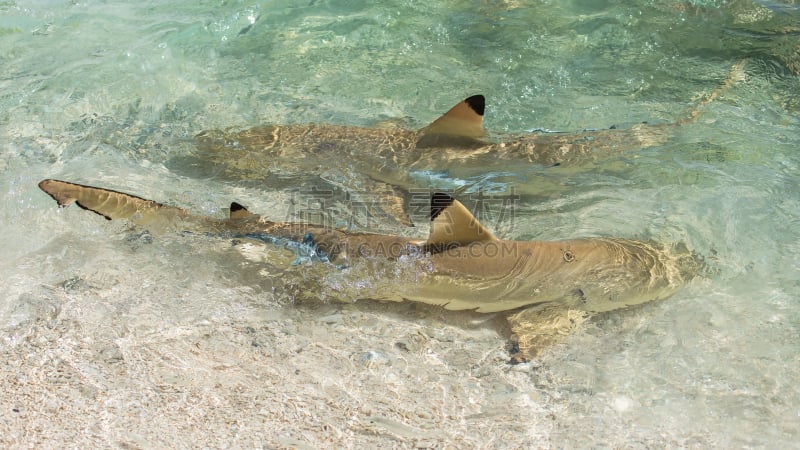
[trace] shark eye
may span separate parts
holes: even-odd
[[[563,255],[564,261],[570,263],[568,262],[572,262],[575,260],[575,256],[574,255],[571,251],[567,250],[563,252]]]

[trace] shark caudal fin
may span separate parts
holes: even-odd
[[[448,194],[444,193],[434,193],[431,198],[431,209],[430,213],[431,223],[430,235],[425,245],[429,247],[440,248],[445,248],[455,245],[466,245],[476,242],[498,240],[495,236],[477,220],[471,212],[461,203]]]
[[[485,97],[481,95],[474,95],[463,100],[422,130],[423,135],[418,142],[418,146],[433,146],[440,144],[464,141],[465,145],[475,143],[486,134],[483,124],[483,119],[485,108]]]
[[[128,219],[138,224],[149,224],[188,216],[187,212],[179,208],[167,206],[132,195],[111,190],[51,179],[47,179],[40,182],[38,186],[58,203],[59,207],[66,207],[74,203],[83,209],[91,211],[104,217],[109,220],[116,219]]]
[[[700,116],[703,107],[713,102],[719,97],[724,95],[734,86],[741,82],[745,81],[747,77],[745,69],[749,59],[745,58],[732,66],[725,80],[711,92],[699,101],[676,122],[680,125],[695,121]]]

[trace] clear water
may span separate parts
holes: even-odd
[[[0,184],[3,196],[0,316],[3,392],[0,444],[17,447],[108,446],[385,447],[725,447],[784,448],[796,445],[800,434],[800,275],[800,104],[798,8],[794,2],[498,1],[473,2],[242,2],[0,2]],[[60,211],[35,183],[53,177],[114,188],[215,215],[233,199],[281,220],[290,213],[293,186],[265,188],[181,175],[168,162],[193,149],[190,138],[200,130],[272,123],[325,122],[367,126],[388,120],[421,127],[462,98],[480,92],[488,97],[486,127],[499,134],[536,129],[569,131],[671,121],[724,80],[731,66],[747,57],[746,79],[704,108],[699,120],[680,129],[666,144],[599,163],[589,172],[554,174],[568,189],[561,195],[521,205],[499,234],[512,239],[552,239],[601,234],[684,242],[706,255],[719,273],[693,283],[666,301],[599,317],[531,365],[507,366],[502,318],[449,313],[410,305],[293,301],[306,287],[303,272],[279,249],[252,248],[247,259],[230,242],[206,236],[153,236],[72,208]]]

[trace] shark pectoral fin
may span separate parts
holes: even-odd
[[[194,142],[196,147],[202,151],[208,152],[226,148],[226,141],[229,139],[225,132],[221,130],[204,130],[194,136]]]
[[[397,186],[370,178],[368,178],[362,181],[362,185],[367,191],[372,193],[375,197],[375,203],[368,205],[367,215],[376,213],[380,215],[387,216],[401,224],[407,226],[414,226],[409,214],[407,206],[407,193]]]
[[[475,218],[473,214],[461,203],[448,194],[444,193],[434,193],[431,198],[430,218],[431,222],[430,235],[425,245],[434,248],[446,248],[453,245],[466,245],[476,242],[494,241],[498,239]]]
[[[382,120],[374,124],[374,128],[384,130],[389,130],[393,131],[398,130],[407,130],[409,126],[409,120],[406,118],[392,118],[390,119]]]
[[[199,150],[210,154],[230,152],[232,150],[239,152],[248,151],[264,152],[273,145],[277,141],[279,132],[279,127],[273,126],[257,126],[252,128],[240,131],[206,130],[199,132],[194,138],[195,145]]]
[[[560,342],[576,330],[588,319],[589,315],[586,311],[566,308],[554,305],[537,305],[526,308],[507,317],[512,334],[512,363],[524,362],[541,354],[544,349]]]
[[[457,139],[466,139],[467,142],[474,142],[486,134],[483,124],[483,118],[485,107],[485,99],[483,95],[474,95],[464,100],[453,107],[449,111],[421,130],[424,136],[419,141],[423,141],[431,137]]]
[[[47,179],[39,182],[39,187],[57,201],[59,207],[66,207],[74,203],[83,209],[91,211],[104,217],[109,220],[116,219],[129,219],[138,224],[146,224],[156,221],[172,220],[179,217],[185,217],[189,214],[183,209],[163,205],[156,202],[116,191],[51,179]]]

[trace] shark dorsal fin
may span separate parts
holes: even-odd
[[[236,202],[232,202],[230,206],[230,219],[234,220],[238,219],[242,219],[246,218],[251,215],[247,208],[240,204]]]
[[[467,245],[474,242],[498,240],[488,229],[484,227],[462,203],[445,193],[434,193],[431,198],[431,209],[430,213],[431,223],[430,234],[426,244],[432,247],[448,247],[452,245]]]
[[[483,117],[485,109],[485,97],[482,95],[474,95],[458,103],[447,112],[422,130],[426,135],[440,135],[460,137],[477,139],[483,137],[486,133],[483,127]]]

